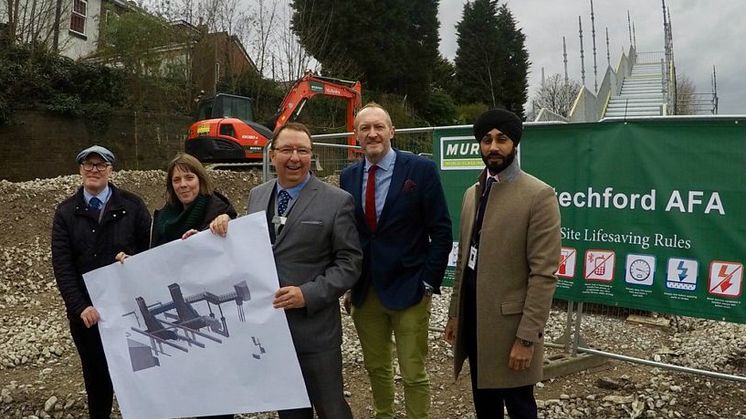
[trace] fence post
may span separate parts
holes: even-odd
[[[572,357],[576,357],[578,353],[578,347],[581,346],[581,325],[582,319],[583,301],[578,302],[575,319],[575,325],[573,345],[571,353]]]
[[[570,350],[570,336],[572,336],[571,325],[573,317],[574,301],[568,300],[567,310],[566,315],[566,320],[564,336],[566,337],[564,340],[564,352],[569,354]]]

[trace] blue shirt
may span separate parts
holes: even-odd
[[[286,216],[289,212],[304,186],[307,184],[311,176],[309,172],[303,181],[297,185],[290,188],[285,188],[280,185],[279,179],[276,183],[276,194],[283,190],[287,191],[290,196],[290,200],[288,204],[287,210],[285,212]],[[277,214],[277,199],[275,199],[275,214]],[[276,197],[279,195],[275,195]]]
[[[396,159],[396,153],[391,147],[377,164],[378,168],[375,174],[375,189],[376,193],[375,198],[376,214],[379,219],[385,203],[387,195],[391,182]],[[363,212],[365,209],[365,199],[367,188],[368,172],[373,165],[366,157],[365,162],[362,184],[362,196],[361,203],[363,207]]]
[[[84,199],[87,205],[90,205],[90,201],[94,196],[98,198],[102,203],[102,209],[105,208],[107,202],[111,195],[111,190],[107,184],[104,190],[97,195],[93,195],[84,189],[83,190],[84,195]]]

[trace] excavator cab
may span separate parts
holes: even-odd
[[[185,143],[185,151],[194,156],[204,163],[230,163],[257,162],[262,160],[262,152],[265,145],[272,137],[272,131],[260,124],[254,122],[252,99],[247,97],[221,93],[214,96],[201,100],[198,106],[197,122],[191,126],[188,137]]]
[[[211,97],[200,101],[198,107],[197,121],[222,117],[227,118],[237,118],[246,121],[254,121],[253,108],[253,99],[247,97],[221,93]]]

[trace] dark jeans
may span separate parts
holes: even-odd
[[[97,325],[87,329],[81,321],[70,320],[70,332],[80,357],[88,403],[89,415],[91,419],[109,419],[111,415],[113,399],[113,389],[109,374],[108,367],[100,337],[99,330]]]

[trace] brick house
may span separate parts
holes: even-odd
[[[52,46],[56,37],[59,54],[75,60],[88,59],[95,61],[102,29],[112,14],[120,14],[129,10],[147,13],[132,3],[121,0],[62,0],[59,16],[59,24],[55,24],[57,0],[17,0],[16,7],[15,31],[17,40],[24,43],[37,42]],[[225,32],[209,33],[204,26],[198,27],[184,21],[166,23],[175,31],[180,31],[185,34],[188,41],[159,47],[158,52],[162,54],[164,63],[176,63],[187,64],[186,68],[196,88],[208,94],[214,94],[217,82],[228,75],[236,75],[246,71],[256,71],[256,67],[238,38]],[[0,23],[9,23],[8,2],[0,1]]]

